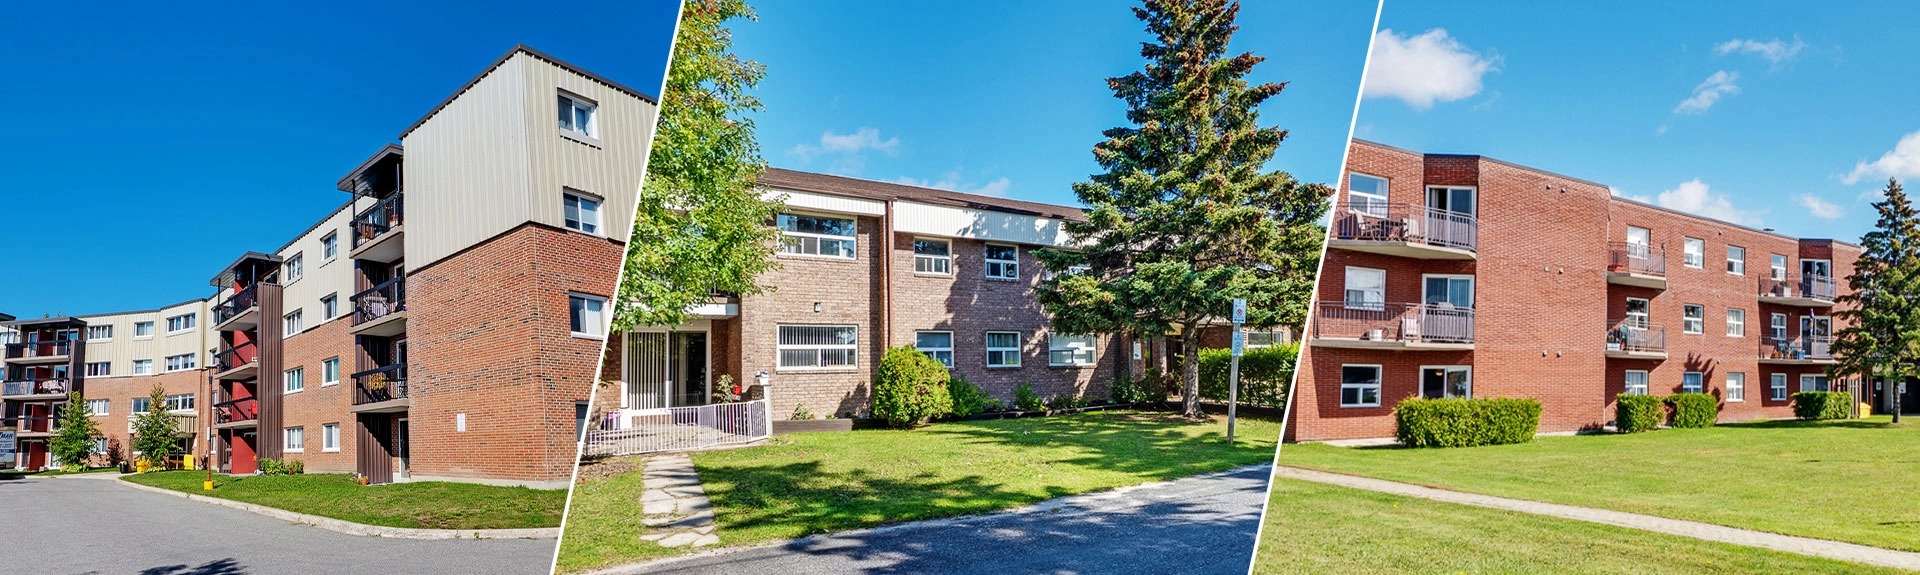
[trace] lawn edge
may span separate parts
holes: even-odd
[[[442,529],[408,528],[370,525],[332,518],[295,512],[278,508],[134,483],[121,476],[114,483],[140,490],[180,497],[185,499],[249,512],[290,522],[344,534],[360,536],[424,540],[481,539],[558,539],[562,528],[476,529]]]

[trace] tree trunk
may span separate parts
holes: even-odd
[[[1182,416],[1197,419],[1204,415],[1199,404],[1199,378],[1198,335],[1192,326],[1182,331],[1182,395],[1183,403]]]

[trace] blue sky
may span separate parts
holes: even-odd
[[[886,2],[835,2],[830,11],[815,3],[761,2],[758,22],[736,22],[736,52],[768,66],[759,94],[767,109],[756,118],[763,154],[771,166],[1075,205],[1070,186],[1098,170],[1090,152],[1103,130],[1125,123],[1123,103],[1113,97],[1104,80],[1140,69],[1139,43],[1150,39],[1126,3],[1108,1],[910,5]],[[1291,81],[1290,87],[1261,107],[1261,122],[1292,130],[1271,165],[1307,181],[1332,182],[1339,170],[1376,6],[1373,2],[1262,2],[1245,3],[1232,48],[1268,57],[1252,74],[1253,81]]]
[[[1389,0],[1384,7],[1355,136],[1424,152],[1481,154],[1610,185],[1621,195],[1793,235],[1856,241],[1873,223],[1872,203],[1889,175],[1900,177],[1911,192],[1920,164],[1920,53],[1911,47],[1911,22],[1920,21],[1920,6],[1902,4],[1794,6],[1783,2],[1746,4],[1742,10],[1689,3],[1649,2],[1618,4],[1490,3],[1483,7]]]
[[[245,250],[272,251],[348,199],[333,183],[518,42],[651,94],[660,91],[678,0],[556,3],[551,16],[538,16],[534,5],[491,1],[405,5],[380,2],[327,2],[323,10],[284,3],[228,3],[191,7],[169,3],[127,3],[75,12],[70,5],[29,2],[9,7],[0,34],[18,48],[8,77],[17,84],[0,89],[0,154],[8,175],[0,184],[0,213],[8,222],[0,259],[0,311],[23,317],[149,309],[211,294],[208,279]]]

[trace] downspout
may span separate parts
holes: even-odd
[[[881,225],[883,235],[882,242],[883,253],[880,259],[882,278],[879,285],[882,324],[880,341],[882,348],[878,357],[883,357],[886,350],[892,347],[893,306],[891,305],[892,269],[892,259],[894,255],[894,200],[890,199],[885,202]],[[877,368],[878,362],[874,362]]]

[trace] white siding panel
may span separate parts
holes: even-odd
[[[1035,245],[1062,247],[1074,247],[1060,220],[1039,217],[902,201],[895,202],[896,230],[908,233]]]
[[[526,130],[528,109],[523,88],[527,57],[523,52],[493,70],[404,138],[405,225],[405,256],[409,269],[418,269],[507,230],[531,218]]]
[[[525,61],[524,77],[528,109],[526,128],[531,176],[532,221],[564,229],[563,188],[571,188],[603,198],[600,234],[624,243],[631,234],[633,214],[657,114],[654,105],[559,66],[523,53],[515,59]],[[556,119],[557,95],[562,91],[594,101],[597,146],[563,136]]]
[[[880,216],[885,214],[885,203],[881,201],[791,190],[770,189],[762,193],[763,197],[771,200],[785,198],[785,205],[789,208],[805,211],[815,211],[835,213]]]
[[[88,342],[86,350],[88,362],[111,362],[111,378],[132,375],[132,362],[137,359],[154,359],[156,375],[162,369],[167,356],[193,353],[199,356],[198,364],[203,366],[211,357],[208,352],[214,340],[210,334],[210,303],[204,300],[194,300],[157,311],[135,312],[82,317],[90,325],[113,325],[113,338],[106,342]],[[196,327],[193,331],[170,335],[166,334],[166,318],[190,312],[196,315]],[[155,325],[155,333],[151,338],[134,338],[134,323],[151,320]]]
[[[351,248],[351,237],[347,230],[354,214],[373,205],[375,201],[360,197],[354,204],[332,212],[317,226],[292,242],[276,254],[284,260],[300,253],[303,258],[303,278],[288,284],[283,271],[283,313],[291,313],[295,310],[302,310],[303,327],[310,330],[319,326],[325,321],[320,298],[337,293],[340,315],[346,315],[355,286],[352,259],[347,255]],[[330,233],[337,233],[340,243],[337,256],[331,262],[323,260],[321,239]],[[412,241],[411,234],[405,240]]]

